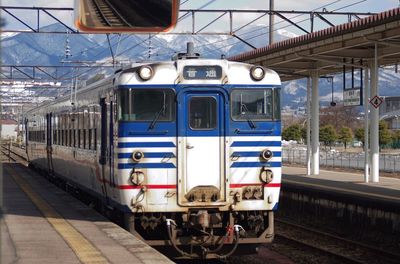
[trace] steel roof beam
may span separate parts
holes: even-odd
[[[322,14],[316,13],[315,15],[320,18],[320,19],[326,23],[330,26],[332,27],[336,25],[332,23],[321,15]]]
[[[59,23],[67,29],[73,33],[79,33],[77,30],[73,29],[57,18],[52,14],[48,11],[60,11],[65,12],[72,13],[74,9],[72,8],[62,8],[40,7],[28,7],[6,6],[0,6],[0,9],[15,19],[21,24],[29,30],[23,30],[13,29],[9,30],[3,27],[3,32],[13,32],[36,33],[67,33],[64,31],[57,31],[51,32],[45,31],[47,32],[40,31],[41,26],[40,23],[40,13],[42,12],[46,14],[54,20],[54,21]],[[22,20],[18,15],[13,13],[14,10],[36,11],[35,14],[36,18],[35,21],[37,21],[36,27]]]
[[[30,79],[35,79],[35,76],[34,71],[33,71],[33,75],[30,75],[26,73],[20,69],[19,68],[18,66],[13,66],[11,69],[11,73],[13,70],[13,69],[17,70],[17,71],[26,76]],[[33,68],[31,69],[33,70]]]
[[[179,17],[179,22],[191,15],[192,19],[191,32],[176,32],[164,33],[167,34],[186,34],[219,35],[229,35],[251,24],[267,15],[277,15],[292,25],[297,27],[295,22],[285,16],[285,14],[318,16],[321,20],[330,25],[334,25],[324,16],[333,15],[346,16],[350,17],[369,16],[375,14],[370,12],[340,12],[336,11],[328,12],[326,10],[320,11],[304,11],[282,10],[273,10],[273,11],[266,9],[261,10],[245,9],[241,10],[237,9],[181,9],[180,12],[184,14]],[[26,29],[24,30],[3,28],[3,32],[42,33],[64,34],[68,31],[74,33],[86,34],[88,33],[78,31],[69,26],[51,13],[51,11],[55,11],[72,13],[75,9],[71,8],[34,7],[1,6],[0,7],[3,10],[9,15],[21,23]],[[217,32],[204,32],[204,30],[214,23],[222,18],[222,17],[229,12],[229,22],[232,26],[234,18],[234,14],[260,14],[260,16],[233,31],[231,27],[229,31]],[[44,13],[56,22],[61,24],[65,30],[46,32],[40,30],[40,13]],[[222,14],[200,29],[196,29],[196,14],[198,13],[207,14],[219,13]],[[20,18],[19,18],[17,14],[13,13],[14,10],[36,11],[35,13],[37,24],[33,26]],[[303,32],[308,32],[303,27],[299,27]]]
[[[232,35],[232,36],[238,39],[242,42],[254,49],[256,49],[258,48],[254,46],[248,42],[241,38],[235,34]]]
[[[286,21],[292,25],[296,27],[301,30],[307,34],[311,33],[305,29],[289,19],[281,14],[277,12],[275,12],[273,13],[282,19]]]

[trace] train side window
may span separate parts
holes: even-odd
[[[62,123],[63,118],[62,114],[60,114],[59,119],[59,146],[60,144],[62,147],[63,142],[63,131],[62,133],[63,125],[63,121]]]
[[[269,89],[237,89],[232,91],[231,96],[231,107],[232,119],[235,121],[239,121],[254,120],[258,121],[272,120],[273,116],[273,100],[272,89],[268,88]]]
[[[87,142],[87,132],[89,123],[88,116],[88,111],[85,109],[83,112],[83,118],[84,116],[83,123],[83,148],[86,149],[88,147]]]
[[[61,140],[60,145],[63,146],[64,146],[65,139],[64,124],[65,123],[64,119],[64,115],[62,113],[61,118],[61,122],[60,126],[61,134]]]
[[[77,118],[76,113],[73,113],[72,115],[72,119],[73,127],[72,125],[73,133],[73,147],[76,147],[76,140],[77,142],[76,138],[77,122]]]
[[[57,132],[57,144],[60,145],[61,145],[61,119],[62,118],[58,117]]]
[[[92,150],[94,149],[93,142],[93,137],[94,119],[94,114],[93,107],[90,107],[89,110],[89,128],[88,133],[89,131],[88,140],[88,148]]]
[[[81,148],[82,144],[81,139],[81,132],[83,117],[81,112],[79,111],[78,111],[77,115],[77,119],[78,123],[77,121],[78,126],[77,133],[78,136],[77,141],[77,147],[80,148]]]
[[[54,114],[53,113],[52,120],[52,130],[53,128],[52,134],[52,138],[53,136],[52,140],[53,140],[52,144],[56,144],[56,118]]]
[[[156,116],[158,121],[173,121],[175,118],[175,94],[173,90],[169,89],[122,89],[118,91],[119,95],[118,106],[118,117],[120,121],[152,121]]]
[[[72,147],[73,147],[73,143],[74,139],[73,140],[74,124],[74,117],[73,113],[70,113],[69,116],[69,146]]]
[[[280,120],[281,118],[280,98],[280,95],[281,89],[274,89],[274,120]]]
[[[211,130],[216,128],[217,124],[217,105],[216,101],[214,97],[191,97],[189,104],[189,122],[191,130]]]
[[[61,138],[60,133],[60,118],[58,114],[57,116],[57,144],[60,145],[60,136]]]
[[[96,150],[98,149],[97,145],[98,141],[98,135],[97,130],[99,123],[100,125],[99,116],[99,107],[100,106],[96,105],[94,107],[94,114],[93,112],[94,118],[94,126],[93,130],[94,136],[94,150]]]
[[[66,124],[66,129],[67,137],[66,142],[67,140],[66,146],[71,146],[71,136],[70,123],[71,125],[70,118],[70,114],[66,114],[67,123]]]
[[[63,114],[63,144],[61,145],[66,146],[67,146],[67,125],[66,114]]]

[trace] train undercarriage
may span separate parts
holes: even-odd
[[[131,232],[139,236],[150,245],[163,251],[167,248],[168,254],[176,258],[191,259],[224,259],[234,254],[241,253],[255,253],[258,244],[272,242],[274,234],[273,219],[273,211],[246,211],[220,212],[215,209],[193,209],[186,213],[137,213],[125,215],[125,227]],[[171,246],[175,249],[173,253],[171,251]]]

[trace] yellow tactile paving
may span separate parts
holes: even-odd
[[[5,167],[22,190],[23,190],[42,213],[47,220],[61,236],[71,248],[75,253],[81,262],[85,264],[87,263],[94,264],[109,263],[99,250],[96,249],[93,244],[89,241],[77,230],[70,224],[47,203],[44,199],[40,197],[22,177],[11,167]]]

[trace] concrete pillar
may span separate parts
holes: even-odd
[[[311,155],[310,157],[311,149],[311,126],[310,122],[311,118],[311,98],[310,100],[311,94],[311,84],[310,77],[308,77],[307,80],[307,107],[306,124],[307,126],[306,131],[307,133],[306,137],[307,145],[307,156],[306,160],[307,164],[307,174],[308,176],[311,175]]]
[[[364,116],[364,151],[365,155],[364,172],[364,182],[367,183],[369,182],[369,67],[365,67],[367,68],[364,68],[364,88],[363,92],[364,98],[363,97],[364,111],[365,115]]]
[[[371,132],[370,130],[371,158],[371,174],[372,182],[379,182],[379,109],[371,106],[370,117],[371,121],[370,126]],[[377,54],[378,50],[378,46],[379,45],[375,44],[375,57],[371,66],[371,91],[370,95],[372,99],[376,96],[379,96],[378,85],[378,58]]]
[[[312,108],[311,129],[312,133],[311,134],[312,153],[311,174],[314,175],[319,175],[319,95],[318,86],[319,78],[318,71],[314,71],[311,76],[312,80],[312,98],[311,102]]]
[[[274,41],[273,30],[274,32],[274,15],[270,14],[269,17],[269,45],[271,45]],[[274,10],[274,0],[269,0],[269,10],[272,11]]]

